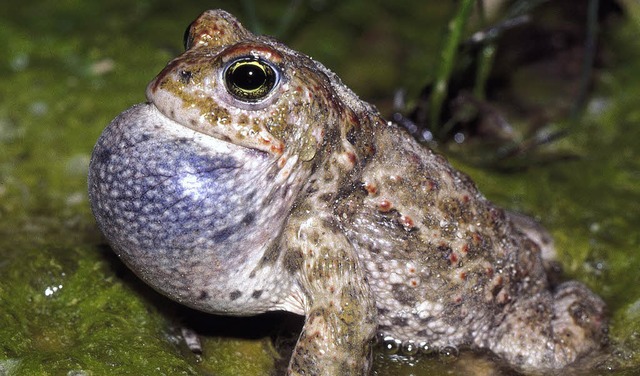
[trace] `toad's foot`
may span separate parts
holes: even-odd
[[[571,281],[559,285],[553,293],[544,291],[530,298],[515,303],[496,332],[495,343],[489,347],[512,364],[526,370],[559,369],[575,361],[581,356],[602,347],[607,338],[607,324],[605,316],[605,303],[581,283]]]

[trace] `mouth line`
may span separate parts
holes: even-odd
[[[152,102],[147,103],[155,110],[165,125],[165,127],[170,133],[175,142],[183,142],[190,141],[195,143],[206,149],[210,152],[217,154],[234,155],[240,153],[244,154],[249,153],[251,155],[245,155],[244,158],[257,158],[261,160],[274,159],[278,157],[266,151],[253,147],[239,144],[235,142],[227,136],[216,132],[206,132],[196,127],[191,127],[183,124],[166,115],[155,106]]]

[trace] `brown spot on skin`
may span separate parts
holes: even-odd
[[[504,290],[501,290],[496,297],[496,302],[499,304],[504,304],[508,303],[511,299],[509,294]]]
[[[382,199],[378,205],[378,210],[382,212],[389,212],[393,207],[392,203],[388,200],[386,199]]]
[[[494,273],[494,269],[491,267],[486,267],[485,271],[486,273],[489,277],[493,277]]]
[[[357,161],[357,157],[356,157],[355,153],[351,152],[346,152],[345,154],[347,158],[347,159],[351,165],[355,165]]]
[[[459,276],[461,280],[466,280],[467,276],[467,273],[465,271],[461,271],[463,272],[460,272]]]
[[[472,236],[472,244],[477,247],[478,246],[482,243],[483,239],[483,238],[479,233],[475,232]]]
[[[349,122],[352,124],[357,127],[358,125],[359,127],[359,120],[355,113],[352,111],[350,111],[348,112]]]
[[[376,184],[369,182],[365,182],[364,184],[364,188],[368,193],[370,195],[375,195],[378,193],[378,189],[376,185]]]
[[[284,146],[283,144],[279,144],[277,145],[271,145],[271,148],[269,149],[272,153],[276,155],[282,155],[280,154],[284,153]]]
[[[456,264],[458,261],[458,257],[456,253],[454,252],[452,252],[449,257],[451,264]]]
[[[469,246],[468,244],[464,244],[461,248],[461,252],[464,256],[465,255],[467,254],[469,250]]]
[[[414,229],[415,228],[415,224],[412,218],[408,216],[404,215],[399,218],[399,222],[403,227],[406,231],[410,231]]]
[[[286,157],[282,157],[280,158],[279,158],[277,163],[278,167],[279,168],[281,169],[286,165],[287,159]]]
[[[366,144],[368,145],[365,145],[364,149],[363,149],[365,156],[370,156],[375,154],[376,152],[376,147],[370,144]]]
[[[496,297],[502,290],[504,280],[502,276],[503,275],[498,275],[494,277],[490,283],[490,291],[493,296]]]
[[[272,142],[272,140],[261,137],[260,140],[264,145],[270,145],[269,149],[271,153],[276,154],[274,155],[279,155],[283,154],[284,150],[284,144],[278,141],[274,140],[274,142]]]

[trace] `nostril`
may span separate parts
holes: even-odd
[[[179,77],[179,81],[183,84],[185,84],[185,85],[190,83],[193,75],[191,71],[181,70],[178,73]]]

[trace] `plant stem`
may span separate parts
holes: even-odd
[[[598,16],[599,0],[589,0],[587,20],[587,32],[585,44],[585,49],[582,68],[579,91],[572,110],[572,117],[575,121],[584,107],[587,98],[587,93],[589,89],[589,85],[591,78],[595,58],[598,29]]]
[[[441,129],[440,118],[442,107],[448,91],[448,81],[455,65],[458,49],[464,30],[475,0],[461,0],[456,14],[449,24],[449,32],[443,49],[441,53],[441,58],[436,77],[434,88],[430,102],[430,125],[434,135],[438,135]]]

